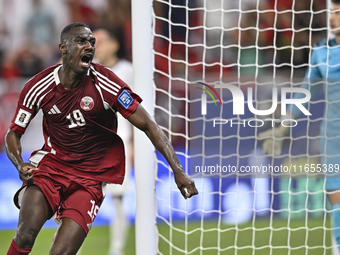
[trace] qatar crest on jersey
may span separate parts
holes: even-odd
[[[80,104],[81,108],[86,111],[87,111],[91,110],[94,106],[94,101],[91,97],[87,96],[86,96],[82,98]]]

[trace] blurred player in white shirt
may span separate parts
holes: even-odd
[[[119,114],[118,115],[118,130],[117,132],[124,142],[126,159],[126,173],[124,181],[122,185],[111,184],[107,185],[107,191],[111,194],[116,211],[116,219],[110,223],[110,244],[109,255],[122,255],[125,247],[129,225],[129,222],[126,216],[123,205],[123,196],[129,189],[129,178],[133,160],[133,156],[132,125]],[[102,29],[98,29],[93,33],[96,40],[96,44],[95,61],[103,65],[108,67],[120,78],[131,87],[133,88],[133,70],[131,62],[122,58],[118,58],[117,53],[120,46],[118,40],[106,30]]]

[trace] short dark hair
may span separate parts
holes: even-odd
[[[330,1],[334,4],[340,4],[340,0],[332,0]]]
[[[83,23],[77,22],[76,23],[72,23],[64,27],[64,28],[61,33],[60,38],[60,43],[63,43],[65,40],[68,34],[72,28],[79,27],[85,27],[90,29],[91,28],[87,25]]]

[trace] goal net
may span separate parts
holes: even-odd
[[[291,103],[291,95],[303,82],[304,75],[310,63],[311,49],[315,43],[330,36],[327,29],[328,7],[324,0],[297,1],[293,0],[246,0],[238,1],[216,0],[212,1],[196,0],[154,0],[153,5],[153,41],[155,96],[155,116],[158,123],[170,139],[184,168],[195,181],[200,194],[186,201],[182,198],[173,180],[173,173],[161,156],[157,154],[156,198],[157,202],[158,254],[333,254],[330,212],[330,206],[326,196],[324,175],[310,174],[311,170],[318,167],[325,153],[319,150],[320,126],[326,101],[321,88],[309,101],[307,91],[300,91],[308,103],[299,109],[302,114],[294,121],[286,122],[282,117],[285,106]],[[258,138],[258,133],[281,125],[291,126],[286,138],[282,138],[282,151],[278,155],[262,153],[262,140]]]

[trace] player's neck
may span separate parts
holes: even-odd
[[[119,59],[119,58],[115,56],[116,57],[113,57],[101,63],[101,64],[110,68],[116,65]]]
[[[61,85],[62,85],[64,89],[73,89],[79,86],[84,80],[86,76],[86,73],[77,73],[69,70],[65,71],[65,70],[63,67],[59,69],[58,73]]]

